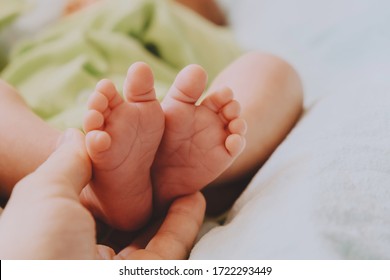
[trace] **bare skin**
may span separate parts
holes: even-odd
[[[221,73],[213,82],[208,91],[210,93],[225,86],[229,86],[235,94],[242,107],[242,116],[248,124],[247,145],[244,151],[229,169],[228,169],[204,191],[208,200],[208,212],[218,214],[229,208],[237,196],[241,193],[252,177],[267,159],[292,128],[301,114],[302,110],[303,88],[299,77],[295,70],[287,63],[281,59],[272,55],[254,52],[247,54],[235,61],[225,69]],[[189,8],[215,24],[226,25],[227,20],[217,3],[213,0],[174,0]],[[77,4],[78,8],[73,10],[77,10],[99,0],[68,0],[71,5]],[[219,196],[221,187],[226,194],[222,200]],[[214,203],[214,197],[218,197],[218,203]],[[261,126],[262,134],[258,131]]]
[[[0,259],[183,259],[187,259],[203,220],[205,204],[203,197],[198,193],[176,200],[172,205],[162,224],[153,225],[135,239],[130,236],[129,242],[116,253],[109,247],[96,244],[96,236],[94,220],[90,212],[81,205],[78,198],[81,191],[91,178],[91,164],[84,143],[84,135],[77,130],[69,129],[60,140],[56,149],[50,156],[37,170],[21,180],[16,186],[0,220]]]
[[[187,7],[212,22],[218,25],[226,25],[226,19],[223,13],[217,4],[214,0],[177,0],[175,1]],[[91,5],[102,0],[68,0],[65,9],[64,14],[67,15],[78,11],[79,10],[86,8]]]
[[[176,197],[198,191],[214,180],[225,170],[229,167],[245,147],[246,122],[240,117],[240,104],[233,99],[233,93],[226,87],[211,93],[198,107],[197,102],[205,90],[207,79],[206,73],[198,66],[193,65],[186,68],[178,74],[177,78],[161,104],[165,115],[166,124],[163,138],[158,150],[153,166],[153,180],[155,204],[158,209],[164,209]]]
[[[203,190],[207,200],[208,213],[217,214],[229,208],[248,183],[250,179],[267,159],[292,128],[298,119],[302,111],[302,87],[298,76],[293,68],[281,59],[271,55],[259,53],[249,53],[238,59],[225,69],[213,82],[207,94],[214,93],[227,86],[233,90],[235,97],[242,107],[242,116],[247,123],[248,131],[246,138],[246,146],[242,153],[227,170],[222,173],[209,187]],[[51,127],[34,114],[26,105],[14,89],[5,83],[0,81],[0,118],[7,121],[0,122],[0,131],[7,132],[2,134],[2,141],[0,141],[0,155],[2,159],[0,163],[0,189],[2,197],[8,198],[14,185],[23,177],[35,170],[53,151],[61,132]]]
[[[224,14],[218,5],[214,0],[176,0],[176,2],[186,6],[199,14],[210,21],[216,24],[221,26],[226,25],[227,21]]]
[[[194,105],[205,89],[207,79],[205,71],[197,65],[191,65],[182,70],[162,103],[162,110],[155,96],[151,69],[145,63],[136,63],[130,67],[124,88],[125,101],[121,98],[111,82],[104,80],[100,82],[89,100],[89,110],[84,121],[87,149],[93,164],[94,175],[90,185],[85,189],[82,198],[95,214],[121,230],[136,230],[148,221],[152,212],[152,189],[150,168],[153,162],[153,192],[157,209],[166,209],[174,198],[197,192],[213,180],[227,168],[239,154],[245,146],[243,135],[246,130],[245,120],[239,119],[240,108],[229,89],[224,89],[208,96],[199,106]]]
[[[21,97],[16,90],[0,79],[0,118],[5,121],[0,122],[1,139],[0,144],[0,193],[3,198],[7,199],[10,195],[14,186],[17,182],[28,174],[32,172],[42,163],[43,163],[54,150],[61,133],[60,131],[50,126],[32,112]]]
[[[150,169],[164,130],[164,115],[159,102],[156,98],[152,73],[147,65],[143,63],[137,63],[130,67],[124,86],[124,94],[125,100],[120,96],[112,83],[107,80],[103,80],[96,85],[96,90],[90,97],[88,105],[89,109],[84,120],[84,129],[86,133],[86,145],[93,164],[94,175],[90,185],[83,192],[83,200],[96,215],[119,229],[128,230],[134,230],[143,226],[150,218],[152,211],[152,188],[150,174]]]
[[[236,199],[249,183],[252,178],[289,133],[301,116],[303,108],[303,87],[299,76],[293,67],[282,59],[274,55],[258,52],[250,52],[235,60],[218,75],[208,90],[208,95],[224,86],[228,86],[235,94],[236,99],[242,106],[242,117],[247,122],[248,130],[246,135],[247,145],[242,153],[226,171],[207,187],[203,191],[207,201],[207,211],[209,215],[218,215],[230,208]]]

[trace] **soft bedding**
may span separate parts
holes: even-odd
[[[1,7],[0,14],[0,29],[7,25],[11,22],[20,14],[23,9],[24,6],[22,2],[17,0],[13,1],[9,1],[1,0],[0,3]]]
[[[188,64],[195,63],[201,64],[207,71],[210,79],[242,52],[228,29],[215,26],[191,11],[172,1],[146,0],[115,0],[98,3],[89,8],[67,17],[46,30],[13,48],[8,64],[1,73],[0,77],[17,88],[28,104],[37,114],[60,129],[71,127],[80,127],[87,98],[98,81],[103,78],[112,79],[120,89],[129,65],[136,61],[144,61],[152,67],[155,77],[157,94],[161,98],[173,81],[178,71]],[[34,1],[30,2],[30,6],[34,7]],[[213,61],[208,60],[212,53]],[[47,6],[41,8],[47,12]]]
[[[274,53],[283,57],[294,65],[300,74],[305,86],[305,113],[298,124],[261,169],[228,214],[226,222],[221,225],[209,222],[204,225],[204,233],[192,251],[191,259],[390,259],[390,115],[390,81],[388,77],[390,70],[390,36],[388,30],[390,23],[390,3],[385,0],[366,1],[362,0],[298,0],[294,1],[282,0],[220,0],[228,14],[236,37],[244,49],[255,49]],[[13,78],[12,69],[3,74]],[[30,86],[27,78],[23,83]]]
[[[18,17],[23,10],[24,9],[24,5],[22,2],[18,1],[12,1],[0,0],[0,32],[14,20]],[[0,70],[6,63],[6,54],[5,50],[7,45],[4,39],[0,41]]]
[[[223,225],[215,227],[198,242],[191,255],[192,259],[390,259],[390,91],[390,31],[390,3],[384,0],[364,1],[340,0],[313,1],[305,0],[244,0],[240,1],[225,1],[236,36],[245,48],[272,52],[285,58],[297,68],[305,84],[305,114],[295,128],[260,170],[228,215],[227,221]]]

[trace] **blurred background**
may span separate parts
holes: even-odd
[[[297,0],[293,1],[281,0],[217,0],[223,10],[238,42],[246,50],[260,50],[281,56],[294,65],[301,74],[306,87],[306,105],[312,104],[314,100],[336,90],[333,86],[337,87],[352,83],[357,84],[367,80],[377,83],[386,81],[390,68],[390,37],[389,33],[390,21],[390,2],[385,0]],[[63,15],[69,3],[88,2],[94,1],[44,0],[25,0],[29,5],[28,11],[11,26],[0,31],[0,47],[3,59],[6,51],[13,44],[21,38],[30,37],[43,27],[55,21]],[[5,2],[10,0],[0,0],[0,4]],[[12,0],[16,3],[23,0]]]
[[[224,226],[213,225],[213,229],[202,238],[193,251],[191,257],[199,259],[390,259],[390,194],[389,190],[390,174],[390,0],[218,0],[233,33],[234,39],[244,51],[256,50],[272,53],[282,57],[294,66],[300,75],[304,85],[305,103],[305,114],[295,128],[261,169],[230,212]],[[5,25],[16,15],[8,5],[8,16],[2,6],[7,0],[0,0],[0,45],[1,55],[3,64],[10,48],[21,39],[34,36],[38,30],[62,17],[67,3],[63,0],[28,0],[30,9],[10,25]],[[21,0],[11,0],[15,5]]]

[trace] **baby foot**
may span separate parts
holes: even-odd
[[[240,104],[233,99],[233,95],[230,89],[225,88],[206,97],[200,105],[195,105],[206,87],[207,77],[205,72],[200,66],[190,65],[181,71],[162,103],[163,110],[165,114],[165,131],[153,165],[153,182],[155,201],[157,208],[164,208],[176,197],[197,192],[219,176],[230,165],[243,149],[245,145],[244,135],[246,131],[246,122],[240,118]]]
[[[124,99],[119,95],[112,82],[108,80],[102,80],[97,84],[95,92],[90,96],[87,113],[84,120],[84,129],[86,133],[86,146],[93,165],[93,178],[91,184],[84,191],[82,195],[83,200],[95,214],[117,229],[126,230],[134,230],[143,226],[148,220],[151,214],[152,206],[152,191],[150,169],[164,130],[164,115],[160,105],[155,96],[153,75],[149,67],[143,63],[135,63],[129,69],[124,86]]]

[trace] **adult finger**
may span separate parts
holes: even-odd
[[[96,255],[95,232],[95,223],[90,213],[79,203],[78,195],[91,176],[91,166],[84,147],[83,135],[78,130],[69,130],[64,135],[57,148],[49,158],[34,172],[20,181],[15,187],[1,217],[0,224],[0,256],[9,259],[41,259],[64,258],[76,259],[83,258],[92,258]]]
[[[188,256],[193,246],[203,221],[205,210],[205,200],[202,194],[198,192],[194,194],[177,199],[172,204],[165,219],[155,235],[146,246],[144,250],[134,251],[131,247],[122,251],[118,256],[123,259],[139,258],[146,259],[150,257],[152,258],[171,259],[186,259]]]

